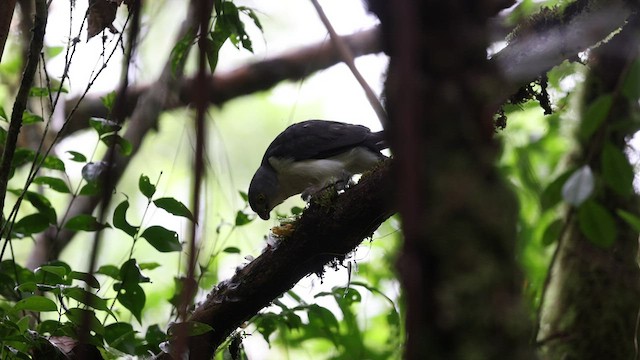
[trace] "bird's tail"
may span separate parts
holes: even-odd
[[[385,137],[385,131],[381,131],[377,132],[372,132],[370,135],[368,140],[372,147],[379,151],[386,149],[389,147]]]

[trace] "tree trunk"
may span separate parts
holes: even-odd
[[[640,273],[637,262],[638,234],[616,214],[619,209],[638,215],[638,197],[630,191],[627,196],[621,195],[604,184],[589,201],[595,201],[607,210],[615,220],[617,234],[612,246],[595,245],[584,233],[580,226],[579,210],[569,210],[567,229],[558,246],[543,304],[538,341],[546,358],[553,359],[634,359],[638,356],[634,343],[637,336],[636,325],[640,295]],[[622,153],[626,146],[625,139],[633,135],[638,126],[629,126],[634,112],[637,118],[637,99],[627,99],[627,90],[623,88],[629,69],[638,55],[639,21],[635,18],[609,42],[592,51],[589,61],[591,65],[584,94],[582,122],[577,130],[582,131],[591,118],[586,109],[601,95],[612,94],[613,102],[601,126],[589,137],[581,142],[580,152],[575,157],[579,166],[586,164],[592,169],[597,179],[604,179],[603,146],[610,143]]]
[[[534,359],[533,349],[528,344],[529,322],[521,303],[520,292],[522,281],[514,253],[517,207],[515,198],[495,168],[497,147],[494,141],[493,115],[498,107],[489,100],[492,94],[498,93],[498,72],[487,62],[486,53],[488,42],[487,19],[510,2],[482,1],[440,1],[406,0],[393,3],[393,7],[384,1],[371,3],[372,9],[380,15],[386,39],[385,47],[392,57],[386,89],[390,114],[389,127],[395,159],[399,203],[405,241],[398,265],[407,295],[407,359]]]

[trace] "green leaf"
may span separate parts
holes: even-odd
[[[28,125],[42,122],[45,120],[40,116],[36,115],[32,113],[27,110],[26,109],[23,113],[22,119],[23,125]]]
[[[106,300],[96,295],[81,288],[75,287],[67,287],[62,290],[62,294],[67,297],[75,300],[82,304],[92,307],[94,309],[104,311],[110,314],[115,318],[115,314],[110,310]]]
[[[607,185],[619,195],[624,196],[630,196],[633,192],[633,186],[632,186],[634,175],[633,169],[627,158],[623,152],[612,144],[608,142],[604,145],[601,159],[602,173],[603,179]]]
[[[120,269],[117,267],[113,265],[102,265],[96,272],[96,273],[106,275],[112,278],[117,280],[121,280],[120,275]]]
[[[168,336],[163,332],[157,324],[155,324],[148,327],[145,335],[145,339],[147,343],[153,350],[153,352],[158,352],[154,350],[159,349],[160,342],[161,343],[168,340]]]
[[[543,211],[545,211],[553,207],[559,203],[562,199],[562,188],[565,183],[570,176],[574,173],[575,169],[570,169],[560,175],[554,180],[545,188],[540,196],[540,204]]]
[[[4,107],[0,106],[0,120],[8,121],[9,119],[4,109]]]
[[[57,157],[52,155],[47,155],[44,159],[42,166],[46,168],[56,170],[65,171],[65,167],[64,162]],[[41,161],[43,155],[39,155],[41,156],[38,156],[38,161]]]
[[[45,87],[31,87],[29,91],[29,96],[32,97],[45,97],[49,95],[49,89]]]
[[[62,46],[46,46],[45,49],[46,56],[47,60],[49,60],[55,57],[60,54],[61,54],[64,49],[64,47]]]
[[[42,161],[42,165],[43,167],[55,170],[60,170],[64,171],[65,169],[64,163],[58,158],[56,156],[50,155],[44,158],[44,161],[42,154],[38,155],[37,160],[36,159],[36,152],[33,150],[25,148],[19,148],[15,151],[12,163],[12,167],[18,167],[30,162],[37,161],[38,163]]]
[[[67,151],[71,156],[70,160],[76,162],[86,162],[87,160],[86,156],[78,152],[74,151]]]
[[[36,213],[29,215],[25,216],[15,223],[13,230],[15,232],[27,236],[38,233],[42,232],[48,228],[50,224],[49,217],[41,213]]]
[[[583,120],[579,130],[582,139],[586,141],[598,128],[606,118],[610,111],[613,99],[612,95],[606,94],[607,95],[602,95],[589,104],[583,116]]]
[[[263,28],[261,23],[254,10],[248,7],[242,6],[238,6],[238,10],[239,10],[244,13],[251,18],[255,25],[259,30],[263,31]]]
[[[180,73],[181,72],[190,50],[195,40],[195,31],[190,31],[178,41],[172,50],[170,56],[172,74],[176,75],[180,69]]]
[[[272,313],[265,313],[261,314],[258,314],[256,318],[253,321],[258,331],[263,337],[266,342],[270,344],[269,336],[278,329],[278,325],[281,320],[280,316]]]
[[[640,217],[639,217],[635,214],[626,211],[621,209],[617,209],[616,212],[620,218],[621,218],[629,225],[630,225],[633,230],[639,233],[640,233]]]
[[[239,248],[235,247],[228,247],[222,250],[222,251],[226,253],[234,254],[238,254],[242,251]]]
[[[132,152],[133,148],[130,142],[120,136],[116,134],[109,134],[101,137],[100,141],[104,142],[108,146],[113,146],[118,145],[120,153],[124,156],[129,156]]]
[[[246,192],[242,191],[238,191],[239,194],[245,203],[248,203],[248,194]]]
[[[595,181],[592,170],[588,165],[584,165],[572,174],[563,185],[562,190],[563,199],[569,204],[577,207],[590,197],[594,190],[595,185]]]
[[[139,266],[141,270],[152,270],[157,268],[161,266],[162,265],[156,262],[148,262],[146,263],[140,263]]]
[[[32,296],[21,300],[17,302],[13,308],[14,311],[24,311],[22,310],[40,312],[57,311],[57,306],[55,302],[43,296]]]
[[[102,335],[104,334],[104,328],[102,324],[96,316],[94,311],[77,308],[72,308],[67,310],[65,314],[70,321],[77,326],[82,326],[86,323],[86,319],[89,319],[89,329],[97,334]]]
[[[622,93],[629,101],[637,102],[640,97],[640,60],[635,60],[631,66],[627,74],[622,87]]]
[[[98,118],[92,117],[89,121],[90,126],[97,131],[97,133],[101,136],[105,134],[117,131],[121,129],[121,125],[114,121],[102,118]]]
[[[63,266],[49,265],[44,265],[38,268],[33,272],[37,273],[41,271],[43,271],[61,277],[59,278],[63,278],[68,275],[69,272],[67,268]]]
[[[157,250],[161,252],[181,251],[182,247],[179,241],[177,233],[160,226],[151,226],[142,233],[141,237],[147,240],[147,242]]]
[[[187,207],[181,202],[173,198],[165,197],[166,198],[161,198],[153,201],[154,204],[159,208],[163,209],[168,212],[176,216],[184,217],[189,219],[195,222],[193,215]]]
[[[131,284],[127,286],[119,288],[119,292],[117,296],[117,300],[135,316],[139,323],[141,323],[141,316],[146,300],[146,296],[143,290],[139,284]]]
[[[209,37],[205,40],[205,52],[208,62],[210,70],[213,74],[217,66],[219,55],[219,51],[222,45],[223,44],[217,44],[213,38]]]
[[[588,201],[583,203],[578,210],[578,218],[579,226],[583,234],[594,244],[601,247],[609,247],[614,243],[617,236],[617,229],[615,221],[613,217],[608,210],[594,201]]]
[[[130,323],[118,322],[117,323],[113,323],[105,327],[105,340],[111,347],[119,350],[127,354],[136,354],[136,347],[139,341],[135,337],[136,332]]]
[[[124,263],[121,267],[119,271],[119,278],[125,283],[125,287],[131,284],[136,284],[146,282],[150,282],[150,279],[142,274],[140,268],[135,259],[130,259]]]
[[[123,231],[127,234],[133,238],[140,228],[130,224],[126,219],[126,213],[129,207],[129,200],[124,200],[115,208],[113,216],[113,225],[114,227]]]
[[[559,219],[553,222],[549,225],[548,225],[543,234],[542,243],[544,246],[548,246],[552,244],[558,240],[561,235],[565,222]]]
[[[81,214],[74,217],[68,220],[64,226],[64,228],[75,231],[86,231],[90,232],[94,231],[98,231],[110,226],[108,223],[102,224],[93,216],[85,214]]]
[[[69,278],[85,282],[86,284],[95,289],[99,289],[100,285],[97,279],[92,275],[88,273],[83,272],[71,271],[70,275],[69,273]]]
[[[103,105],[107,108],[109,112],[112,112],[116,97],[116,91],[112,91],[106,95],[105,96],[100,98]]]
[[[302,214],[302,213],[304,209],[300,207],[296,206],[295,206],[291,208],[291,214],[294,215],[298,215]]]
[[[254,219],[250,219],[247,214],[246,215],[243,211],[239,210],[236,215],[235,224],[237,226],[242,226],[247,224],[251,222]]]
[[[43,215],[46,216],[51,224],[55,224],[57,220],[57,215],[50,201],[44,196],[38,193],[30,191],[27,191],[24,196],[24,199],[27,201]],[[9,192],[19,196],[23,190],[9,190]]]
[[[101,189],[98,183],[94,182],[90,182],[84,185],[83,185],[81,189],[80,190],[79,195],[84,196],[93,196],[99,194],[99,193]]]
[[[63,193],[70,193],[70,190],[67,185],[65,181],[59,178],[44,176],[40,176],[33,179],[33,183],[40,185],[47,185],[51,189],[58,192]]]
[[[149,200],[152,198],[156,191],[156,189],[155,185],[151,184],[148,176],[144,175],[141,175],[139,179],[139,189],[143,195],[149,199]]]

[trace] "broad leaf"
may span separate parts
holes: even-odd
[[[91,307],[97,310],[105,311],[115,318],[115,316],[110,309],[106,299],[104,299],[96,295],[81,288],[75,287],[70,287],[63,289],[62,293],[65,297],[71,298],[83,304]]]
[[[580,128],[580,134],[583,140],[587,140],[599,127],[609,114],[612,105],[613,97],[609,94],[602,95],[589,104],[583,116],[583,121]]]
[[[139,189],[143,195],[149,199],[149,200],[152,198],[156,191],[156,189],[155,185],[151,184],[148,176],[144,175],[141,175],[139,179]]]
[[[62,193],[70,193],[70,190],[65,181],[59,178],[52,177],[46,176],[41,176],[34,178],[33,183],[41,185],[45,185],[55,191]]]
[[[102,118],[98,118],[92,117],[89,121],[90,126],[95,129],[100,136],[104,134],[113,132],[117,131],[121,129],[121,125],[114,121]]]
[[[48,228],[50,224],[49,217],[41,213],[37,213],[25,216],[15,223],[13,230],[15,233],[22,234],[26,236],[42,232]]]
[[[143,238],[158,251],[163,252],[181,251],[182,247],[179,241],[178,235],[176,232],[172,231],[160,226],[152,226],[144,230],[141,236]]]
[[[23,125],[29,125],[45,121],[42,117],[32,113],[27,110],[26,109],[23,113],[22,119]]]
[[[238,210],[236,215],[235,224],[237,226],[242,226],[247,224],[251,222],[254,219],[249,218],[247,214],[240,210]]]
[[[565,222],[559,219],[548,225],[543,234],[542,239],[542,244],[546,246],[550,245],[557,241],[562,234],[562,230],[564,226]]]
[[[85,282],[86,284],[95,289],[99,289],[100,285],[97,279],[92,275],[88,273],[83,272],[71,271],[71,272],[68,276],[70,277],[69,278]]]
[[[22,310],[40,312],[57,311],[57,306],[55,302],[43,296],[32,296],[21,300],[17,302],[13,308],[14,311],[24,311]]]
[[[187,207],[181,202],[173,198],[167,197],[162,198],[152,201],[156,206],[174,215],[187,218],[195,222],[193,215]]]
[[[120,153],[124,156],[129,156],[133,149],[131,143],[117,134],[109,134],[101,137],[100,141],[104,142],[108,146],[113,146],[118,145]]]
[[[86,319],[89,319],[89,329],[97,334],[102,335],[104,334],[104,328],[102,324],[98,319],[94,311],[90,310],[83,309],[77,308],[72,308],[67,310],[65,314],[68,319],[77,326],[82,326],[86,323]]]
[[[139,228],[130,224],[126,219],[126,213],[129,207],[129,200],[124,200],[115,208],[113,216],[113,225],[114,227],[123,231],[130,236],[134,237],[137,232]]]
[[[235,247],[228,247],[222,250],[222,251],[226,253],[235,254],[239,254],[241,252],[239,248]]]
[[[571,169],[566,171],[560,175],[554,180],[545,188],[540,196],[540,203],[543,210],[547,210],[553,207],[562,201],[562,189],[568,178],[574,173],[575,169]]]
[[[137,263],[135,259],[130,259],[124,263],[121,267],[119,271],[119,278],[125,283],[125,287],[129,284],[136,284],[146,282],[150,282],[150,279],[142,274],[140,268]]]
[[[622,196],[630,196],[633,192],[633,188],[632,184],[634,175],[634,172],[632,167],[622,150],[607,142],[604,146],[601,161],[603,179],[608,186],[618,194]]]
[[[615,221],[613,217],[608,210],[594,201],[589,201],[582,204],[578,210],[578,218],[579,226],[582,232],[592,243],[601,247],[609,247],[614,243],[617,236],[617,229]]]
[[[91,232],[94,231],[98,231],[111,226],[107,223],[103,224],[101,223],[93,216],[85,214],[81,214],[74,217],[70,219],[65,223],[64,228],[71,230],[78,231],[87,231]]]
[[[135,316],[139,323],[141,323],[141,319],[142,311],[144,307],[146,300],[146,296],[143,290],[139,284],[130,284],[130,285],[123,287],[118,288],[115,290],[119,290],[117,297],[117,300]]]
[[[78,152],[74,151],[67,151],[71,156],[70,160],[76,162],[86,162],[87,160],[86,156]]]
[[[639,233],[640,233],[640,217],[639,217],[635,214],[625,211],[621,209],[617,209],[616,212],[620,218],[621,218],[629,225],[630,225],[633,230]]]

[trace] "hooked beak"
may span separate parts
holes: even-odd
[[[264,220],[268,220],[270,217],[270,215],[268,211],[264,211],[266,212],[259,212],[258,214],[260,218]]]

